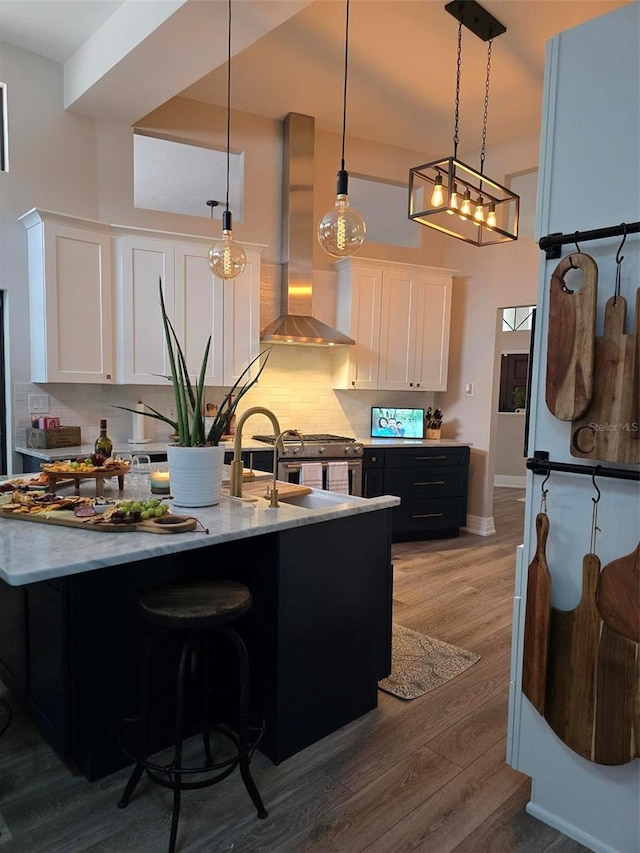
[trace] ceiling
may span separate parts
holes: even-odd
[[[426,152],[431,157],[449,153],[452,146],[457,23],[438,0],[351,0],[347,135]],[[234,57],[232,63],[232,108],[269,118],[281,119],[290,111],[314,116],[318,129],[337,132],[341,130],[345,10],[344,0],[259,0],[234,0]],[[162,7],[166,19],[156,32],[162,32],[164,48],[158,65],[149,69],[149,46],[144,54],[147,74],[167,77],[163,94],[139,99],[126,119],[132,123],[174,94],[218,105],[226,105],[226,0],[0,0],[0,32],[4,40],[65,64],[65,73],[76,61],[89,36],[126,7]],[[628,0],[485,0],[484,7],[507,27],[507,32],[494,40],[488,126],[488,145],[539,132],[546,41],[557,33],[627,4]],[[487,45],[464,28],[462,58],[460,152],[480,147],[487,52]],[[109,120],[123,120],[112,111],[122,98],[122,74],[113,76],[120,89],[90,106],[81,99],[70,108]],[[171,26],[190,4],[214,35],[205,37],[191,17],[190,30]],[[289,4],[290,10],[247,37],[247,23]],[[184,71],[196,52],[198,63],[189,74]],[[136,72],[127,64],[128,80]],[[129,49],[129,60],[140,44]]]

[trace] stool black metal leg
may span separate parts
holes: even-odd
[[[126,808],[133,793],[144,772],[144,762],[147,758],[149,746],[148,730],[151,657],[153,646],[165,632],[147,638],[144,647],[141,665],[140,705],[139,718],[141,725],[141,733],[143,749],[141,756],[142,761],[137,761],[125,788],[122,796],[117,805],[121,809]]]
[[[186,674],[194,643],[196,632],[192,631],[183,646],[179,664],[176,687],[176,720],[174,758],[170,770],[170,775],[173,791],[173,804],[171,830],[170,829],[169,853],[174,853],[181,805],[183,741],[185,682]]]
[[[210,650],[210,640],[209,631],[201,632],[202,650],[203,685],[202,726],[203,743],[205,754],[205,766],[212,766],[214,762],[211,749],[209,729],[209,716],[210,694],[209,682]]]
[[[225,626],[218,629],[230,639],[236,650],[239,668],[239,703],[238,726],[239,752],[239,766],[244,784],[257,810],[258,817],[264,819],[268,814],[250,770],[249,714],[250,710],[249,679],[249,661],[247,649],[243,641],[236,631]]]

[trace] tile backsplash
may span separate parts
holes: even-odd
[[[332,386],[334,350],[317,347],[295,346],[274,346],[267,365],[259,381],[242,400],[238,408],[239,415],[249,407],[258,405],[267,407],[275,413],[282,428],[294,428],[306,432],[330,432],[351,436],[366,437],[369,433],[370,406],[374,405],[407,406],[433,406],[434,394],[426,392],[405,392],[334,390]],[[16,383],[13,389],[13,408],[16,446],[25,446],[25,428],[30,425],[28,394],[43,392],[49,394],[50,416],[60,418],[61,425],[81,427],[83,442],[92,442],[98,435],[100,418],[107,418],[109,437],[120,442],[132,436],[133,415],[116,407],[123,406],[134,407],[139,400],[166,414],[174,409],[172,389],[158,386],[53,384]],[[161,422],[146,417],[145,422],[146,436],[154,441],[163,441],[168,438],[169,428]],[[246,425],[245,436],[272,431],[270,423],[266,418],[256,415]],[[208,388],[207,402],[220,403],[228,388]]]

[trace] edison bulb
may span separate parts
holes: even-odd
[[[224,211],[222,219],[223,223],[222,239],[215,243],[208,253],[208,264],[213,273],[220,279],[229,280],[237,278],[244,270],[246,266],[246,257],[243,247],[233,240],[231,224],[231,215],[230,211]]]
[[[319,222],[317,228],[317,237],[322,248],[329,254],[335,257],[345,257],[350,255],[358,249],[364,241],[366,226],[360,214],[353,208],[349,206],[347,194],[337,194],[334,210],[328,212]]]
[[[459,196],[457,190],[457,185],[454,183],[452,192],[451,197],[450,206],[447,210],[447,214],[453,215],[454,211],[459,209],[460,202],[459,201]]]
[[[495,228],[497,225],[497,221],[495,209],[495,203],[491,202],[489,206],[489,210],[487,215],[486,222],[487,227],[491,228]]]
[[[317,238],[322,249],[334,257],[345,257],[350,255],[358,249],[364,241],[366,230],[366,226],[362,217],[355,209],[349,206],[348,195],[348,173],[342,167],[337,174],[337,194],[334,208],[322,217],[317,226]]]
[[[438,173],[434,187],[431,197],[431,203],[433,207],[441,207],[444,202],[444,194],[443,190],[442,177],[440,173]]]
[[[471,214],[471,203],[470,192],[468,189],[465,193],[460,209],[462,214],[461,218],[465,218]]]
[[[475,223],[479,225],[484,222],[485,218],[484,211],[484,205],[482,197],[479,197],[476,204],[474,213],[474,217]]]

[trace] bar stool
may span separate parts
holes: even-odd
[[[264,729],[258,729],[255,737],[251,738],[249,715],[249,661],[246,646],[238,633],[228,625],[251,608],[251,592],[243,584],[226,580],[190,580],[169,583],[144,593],[139,599],[139,611],[143,620],[164,630],[147,640],[144,647],[141,668],[140,699],[140,716],[133,720],[126,720],[121,739],[123,749],[136,763],[118,805],[125,809],[144,771],[154,783],[173,789],[173,808],[169,847],[169,853],[175,850],[182,791],[210,786],[227,778],[238,765],[245,786],[256,808],[259,818],[267,818],[267,813],[250,771],[250,760]],[[150,673],[153,649],[158,641],[170,631],[182,630],[185,634],[181,647],[176,683],[175,740],[172,759],[164,765],[149,760]],[[235,652],[238,666],[238,700],[237,731],[224,724],[209,725],[209,640],[212,633],[226,637]],[[197,690],[202,693],[202,732],[205,761],[199,766],[184,766],[183,761],[183,746],[186,684],[198,659],[202,660],[202,687]],[[218,732],[233,743],[233,755],[214,761],[210,740],[210,730]],[[139,724],[141,731],[141,749],[136,752],[127,746],[124,730],[131,723]],[[199,774],[208,776],[203,779],[187,779]]]

